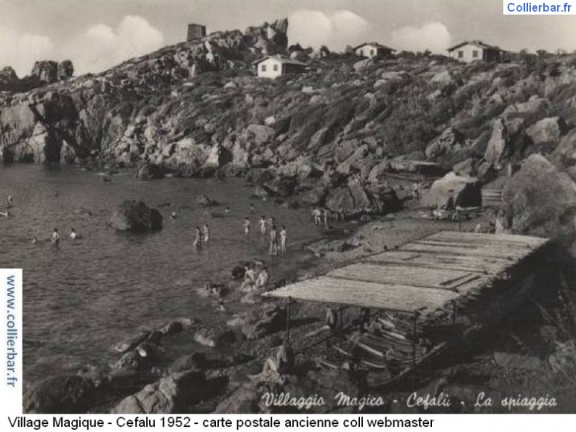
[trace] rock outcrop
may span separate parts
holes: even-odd
[[[522,167],[506,185],[503,191],[503,198],[505,202],[505,213],[512,223],[511,227],[514,233],[535,235],[555,238],[569,247],[574,240],[576,231],[576,185],[567,173],[562,172],[543,156],[535,154],[525,160]]]
[[[116,405],[112,410],[112,414],[166,414],[186,412],[196,403],[200,401],[207,392],[204,373],[194,370],[174,373],[152,384],[147,385],[139,392],[126,398]]]
[[[162,229],[162,215],[155,209],[151,209],[143,201],[124,201],[113,213],[109,224],[118,231],[122,231],[138,233],[156,231]]]
[[[448,208],[454,209],[456,206],[467,207],[480,207],[482,203],[481,186],[477,178],[470,177],[458,176],[452,172],[440,179],[434,182],[429,190],[425,192],[422,198],[422,205],[429,207]]]
[[[46,379],[38,383],[24,394],[23,399],[23,407],[25,412],[29,414],[66,414],[85,413],[91,406],[96,390],[95,384],[86,378],[78,376],[59,376]]]

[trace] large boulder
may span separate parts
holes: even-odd
[[[72,62],[69,60],[65,60],[61,62],[60,62],[57,67],[57,79],[60,80],[64,80],[68,79],[72,77],[74,73],[74,68]]]
[[[154,383],[148,385],[139,392],[124,399],[112,409],[112,414],[167,414],[183,412],[187,411],[192,406],[203,399],[207,393],[205,377],[203,373],[195,370],[189,370],[187,371],[174,373]]]
[[[38,383],[25,393],[23,397],[23,406],[25,413],[32,414],[68,414],[85,413],[90,408],[95,396],[96,388],[93,382],[86,378],[78,376],[58,376],[48,378]]]
[[[162,229],[162,216],[158,210],[150,208],[142,201],[126,200],[114,211],[110,221],[110,225],[117,230],[131,232],[145,232],[156,231]]]
[[[0,91],[11,91],[16,90],[20,80],[17,75],[13,68],[8,66],[0,70]]]
[[[267,305],[258,309],[257,309],[242,316],[237,320],[230,321],[230,326],[240,326],[242,334],[249,340],[257,339],[284,329],[286,324],[286,309],[277,305]]]
[[[496,169],[500,169],[504,158],[509,150],[509,144],[508,131],[504,119],[501,118],[496,121],[493,126],[493,130],[484,155],[484,160]]]
[[[32,76],[45,83],[55,83],[58,79],[58,63],[54,61],[36,61],[33,66],[31,74]]]
[[[576,173],[576,128],[574,128],[564,136],[563,136],[559,144],[551,155],[551,161],[561,168],[567,168],[570,175],[576,180],[576,175],[573,175],[573,172]]]
[[[246,133],[249,139],[252,139],[255,143],[255,144],[259,146],[263,144],[269,143],[274,137],[275,133],[274,129],[268,126],[255,124],[250,124],[246,129]]]
[[[561,117],[552,117],[550,118],[546,118],[539,121],[526,129],[526,134],[535,145],[545,145],[554,148],[559,144],[561,136],[566,132],[566,124]]]
[[[147,180],[160,179],[164,177],[164,171],[160,166],[146,162],[140,166],[137,170],[136,174],[136,178],[143,180]]]
[[[440,157],[458,150],[462,149],[464,138],[458,131],[452,128],[445,129],[442,134],[433,140],[427,147],[425,151],[426,157],[430,160],[435,160]]]
[[[534,154],[527,158],[523,163],[521,168],[503,188],[504,209],[507,217],[512,220],[512,228],[515,233],[536,235],[557,238],[569,245],[573,240],[576,224],[576,185],[569,175],[560,171],[542,155]]]
[[[422,204],[427,207],[450,207],[454,206],[469,207],[476,207],[482,205],[481,186],[477,178],[456,175],[452,171],[442,178],[434,182],[429,190],[425,192],[422,198]]]

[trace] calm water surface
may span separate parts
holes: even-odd
[[[7,194],[14,196],[13,218],[0,218],[0,267],[20,267],[24,269],[24,363],[25,379],[28,384],[47,375],[75,371],[82,365],[98,365],[110,362],[110,347],[143,326],[157,325],[178,317],[199,318],[206,322],[222,320],[192,291],[209,280],[226,280],[230,270],[239,260],[265,258],[267,245],[256,236],[257,221],[261,214],[274,216],[280,224],[286,225],[289,235],[288,245],[315,239],[319,234],[311,224],[308,212],[283,209],[270,203],[250,200],[251,189],[244,187],[241,180],[197,180],[167,179],[149,182],[136,181],[129,175],[113,176],[113,183],[104,183],[96,173],[65,167],[20,166],[0,167],[0,204],[3,208]],[[114,207],[126,199],[140,199],[160,210],[164,217],[164,229],[157,234],[135,235],[118,234],[106,225]],[[211,244],[198,254],[193,249],[194,226],[208,222],[211,228]],[[232,212],[224,217],[211,217],[206,210],[196,207],[195,200],[202,193],[223,204],[209,210],[221,214],[227,204]],[[63,238],[60,248],[53,248],[47,240],[54,228],[58,228]],[[242,223],[245,216],[251,216],[254,235],[249,240],[244,237]],[[68,234],[73,226],[83,238],[76,241],[69,240]],[[179,217],[174,222],[168,217],[175,210]],[[249,215],[251,202],[255,204],[256,214]],[[39,244],[30,244],[33,237],[40,239]],[[81,212],[82,208],[90,210],[91,216]]]

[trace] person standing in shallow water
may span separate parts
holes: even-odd
[[[323,209],[322,213],[322,217],[325,229],[329,229],[329,225],[328,221],[329,217],[329,210],[327,209]]]
[[[69,235],[70,239],[75,240],[78,238],[78,235],[75,229],[76,228],[72,228],[70,233]]]
[[[267,224],[266,220],[264,216],[261,216],[261,217],[258,223],[259,227],[260,235],[264,237],[266,234],[267,227],[266,229]]]
[[[210,232],[208,224],[204,224],[202,229],[203,241],[207,244],[210,238]]]
[[[197,251],[201,250],[202,246],[202,238],[201,231],[199,227],[195,227],[195,239],[193,244],[196,251]]]
[[[286,251],[287,232],[285,226],[283,225],[282,224],[279,236],[280,238],[280,251],[283,253],[287,252]]]
[[[51,241],[52,245],[56,247],[59,246],[60,239],[60,235],[57,228],[55,228],[51,235]]]
[[[244,233],[246,237],[248,237],[250,233],[250,219],[247,217],[246,217],[243,224],[244,228]]]
[[[275,225],[272,225],[270,232],[270,243],[269,254],[272,255],[276,255],[278,251],[278,236],[277,229]]]

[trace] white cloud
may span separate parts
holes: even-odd
[[[392,32],[392,40],[394,48],[399,50],[418,51],[424,51],[427,49],[435,53],[445,53],[446,49],[450,46],[451,40],[451,35],[446,26],[439,22],[430,22],[418,27],[412,27],[408,26]]]
[[[105,24],[98,24],[91,27],[82,35],[70,43],[65,51],[67,56],[74,63],[77,74],[81,74],[89,72],[99,72],[131,58],[143,55],[162,47],[164,42],[164,37],[162,33],[151,25],[146,19],[138,16],[126,16],[115,29]]]
[[[0,67],[9,66],[13,67],[20,78],[30,74],[34,62],[38,60],[49,60],[53,52],[53,45],[50,39],[46,36],[27,33],[21,33],[9,28],[0,26]]]
[[[355,45],[363,42],[369,29],[369,25],[367,21],[355,13],[345,10],[338,11],[332,14],[327,14],[323,12],[312,10],[300,10],[293,13],[289,18],[289,24],[288,33],[290,44],[300,43],[304,47],[310,46],[316,49],[323,45],[327,45],[331,50],[342,50],[347,45]]]
[[[96,24],[80,35],[72,38],[62,46],[55,47],[52,41],[46,36],[27,33],[20,33],[10,28],[0,26],[0,67],[12,66],[20,77],[30,74],[34,62],[38,60],[53,60],[60,61],[69,58],[73,63],[77,75],[89,72],[99,72],[131,58],[143,55],[162,47],[164,43],[164,35],[141,16],[126,16],[115,29],[105,24]]]

